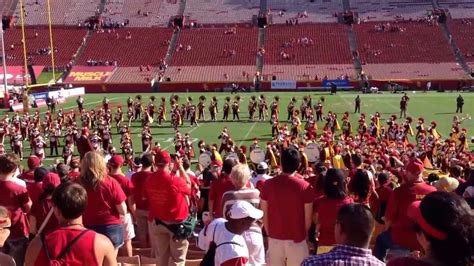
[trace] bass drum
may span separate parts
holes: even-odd
[[[255,148],[250,154],[250,159],[254,164],[258,164],[265,161],[265,152],[259,148]]]
[[[312,163],[318,162],[320,157],[320,146],[314,143],[310,143],[305,147],[304,151],[307,156],[309,162]]]
[[[211,164],[211,157],[209,153],[207,152],[205,152],[200,155],[198,159],[199,164],[203,167],[206,168]]]

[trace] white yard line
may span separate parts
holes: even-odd
[[[253,130],[254,128],[257,124],[257,122],[254,122],[250,129],[247,132],[247,133],[244,138],[240,141],[239,145],[240,147],[243,143],[248,137]]]
[[[198,126],[196,127],[195,127],[186,133],[192,134],[191,133],[193,132],[200,127]],[[175,144],[173,143],[170,144],[163,149],[167,150]]]
[[[94,105],[95,104],[102,103],[102,100],[98,101],[97,101],[84,104],[84,106]],[[77,105],[72,105],[74,106],[65,107],[64,110],[68,110],[72,109],[77,108]],[[110,100],[110,101],[123,98],[125,97],[115,97],[108,100]],[[41,112],[40,114],[44,114],[48,111],[43,111],[45,112]]]

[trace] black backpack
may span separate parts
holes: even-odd
[[[66,266],[67,264],[62,260],[65,255],[70,251],[72,247],[83,235],[89,231],[90,230],[83,230],[80,234],[76,236],[73,240],[69,242],[59,254],[56,258],[51,258],[45,241],[43,233],[41,236],[41,240],[42,244],[43,247],[50,266]]]
[[[215,264],[215,256],[217,248],[223,245],[228,244],[232,244],[236,245],[241,246],[239,243],[233,242],[224,242],[218,245],[216,244],[214,240],[216,229],[218,225],[217,224],[214,228],[212,241],[211,242],[207,251],[200,264],[200,266],[214,266]],[[203,234],[206,235],[206,233]]]

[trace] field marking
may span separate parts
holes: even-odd
[[[199,128],[199,126],[195,127],[186,133],[190,134],[195,131],[195,130]],[[163,149],[167,150],[173,146],[175,144],[173,143],[170,144]]]
[[[87,106],[99,103],[102,103],[102,100],[98,101],[97,101],[84,104],[84,106]],[[64,110],[68,110],[73,109],[77,107],[77,105],[73,105],[68,107],[63,107]],[[108,100],[110,100],[110,101],[123,98],[125,97],[115,97]],[[44,114],[48,111],[44,111],[39,114]]]
[[[250,129],[248,131],[244,138],[240,141],[239,146],[242,146],[243,142],[244,142],[253,130],[257,123],[258,122],[254,122]]]

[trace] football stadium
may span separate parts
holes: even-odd
[[[0,100],[0,265],[453,265],[473,265],[474,207],[474,60],[474,2],[467,0],[84,0],[66,1],[36,0],[1,0],[2,24],[1,40],[2,60]]]

